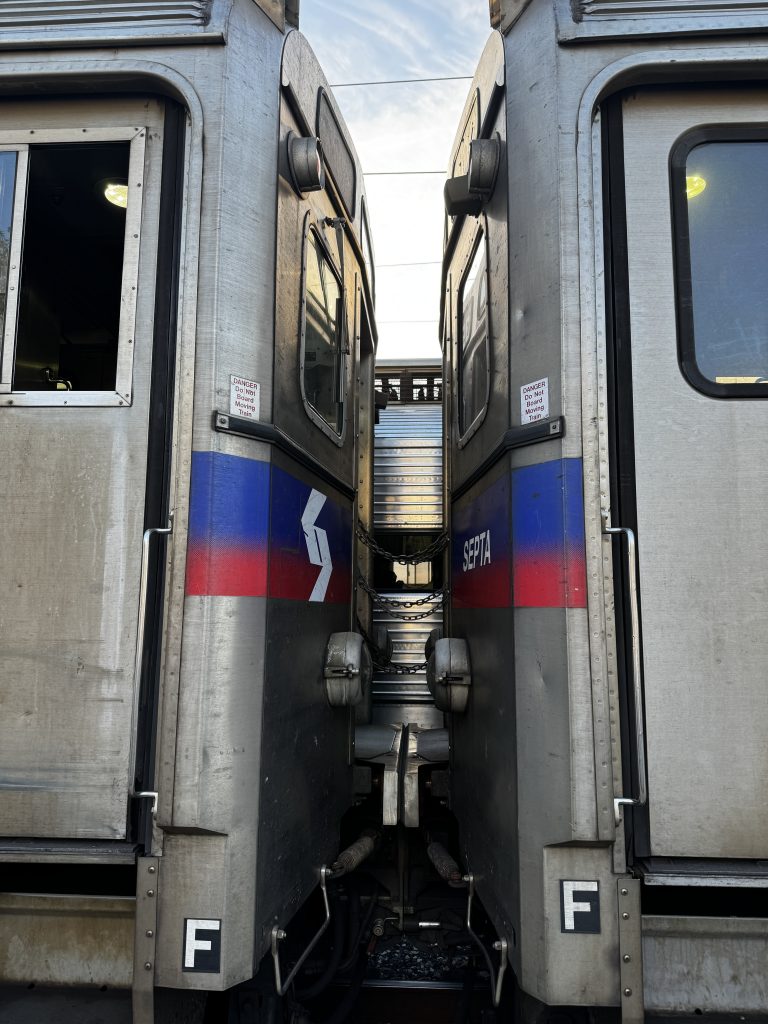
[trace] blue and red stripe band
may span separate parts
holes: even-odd
[[[578,608],[586,606],[586,574],[582,464],[580,459],[561,459],[517,469],[501,477],[473,499],[458,502],[453,515],[452,588],[454,606],[462,608],[547,607]]]
[[[563,459],[513,470],[512,478],[513,594],[515,607],[551,607],[586,608],[586,569],[582,463],[580,459]]]
[[[219,453],[198,451],[192,453],[192,468],[186,586],[187,595],[276,597],[304,601],[347,603],[351,598],[351,509],[269,463]]]

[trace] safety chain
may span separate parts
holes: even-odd
[[[361,575],[358,579],[358,585],[381,607],[386,608],[393,617],[403,621],[416,621],[426,618],[431,615],[446,602],[449,592],[447,588],[431,592],[423,597],[412,601],[406,601],[395,598],[386,597],[377,592]],[[428,606],[421,613],[402,613],[399,609],[408,608],[423,607]]]
[[[360,632],[367,644],[370,651],[374,668],[379,671],[395,675],[409,675],[425,671],[427,667],[427,661],[413,665],[396,664],[386,659],[383,652],[368,633],[358,619],[357,625]]]
[[[358,523],[356,531],[358,537],[373,553],[400,564],[417,564],[431,560],[443,551],[449,542],[448,533],[442,533],[426,547],[411,555],[400,555],[390,552],[378,544],[362,524]]]

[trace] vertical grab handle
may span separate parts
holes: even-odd
[[[158,535],[170,535],[173,531],[173,520],[171,512],[168,526],[163,528],[158,527],[145,530],[143,534],[138,617],[138,626],[134,678],[135,693],[138,694],[140,688],[143,653],[145,636],[150,547],[153,536]]]
[[[146,630],[147,595],[149,583],[149,563],[151,540],[156,535],[170,535],[173,531],[173,511],[169,515],[169,522],[167,527],[150,528],[144,531],[142,541],[142,555],[139,590],[139,602],[136,650],[134,668],[134,701],[131,740],[132,745],[130,763],[135,765],[138,711],[141,682],[143,654]],[[156,816],[158,795],[155,791],[137,791],[132,787],[130,793],[132,797],[152,799],[151,813],[153,818]]]
[[[635,533],[631,528],[605,526],[603,532],[608,535],[623,535],[626,540],[627,561],[626,565],[630,608],[632,660],[632,681],[634,700],[634,719],[636,750],[636,762],[639,792],[637,798],[618,797],[613,800],[616,825],[621,823],[622,806],[627,805],[643,806],[647,801],[647,771],[645,755],[645,742],[643,718],[643,691],[640,646],[640,631],[637,577],[637,549]]]

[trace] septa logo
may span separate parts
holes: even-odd
[[[186,918],[184,922],[183,957],[183,971],[190,972],[220,973],[221,951],[221,919],[204,919]]]
[[[320,602],[324,601],[333,569],[333,564],[329,544],[327,532],[316,525],[316,521],[326,503],[327,497],[313,488],[310,495],[301,518],[301,523],[305,538],[310,564],[321,567],[309,599],[310,602]]]

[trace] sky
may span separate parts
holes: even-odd
[[[379,339],[377,359],[439,357],[438,327],[444,214],[442,191],[452,144],[471,81],[462,80],[333,89],[364,170],[376,267],[376,309]],[[300,25],[331,84],[399,79],[473,75],[490,30],[488,0],[300,0]],[[383,171],[435,171],[439,174],[378,175]]]

